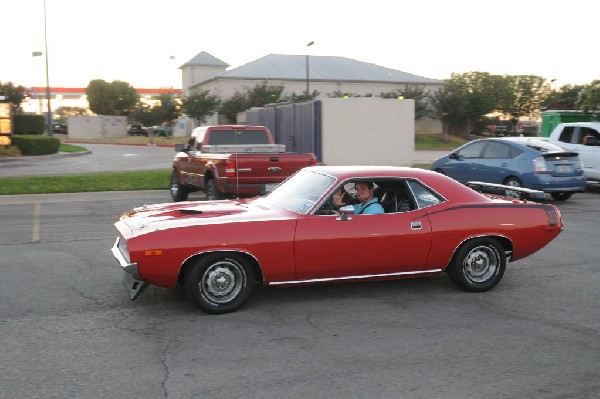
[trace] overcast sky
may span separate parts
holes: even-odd
[[[180,66],[203,50],[236,68],[269,54],[302,54],[346,57],[434,79],[446,79],[454,72],[480,71],[494,74],[535,75],[556,80],[556,84],[586,84],[600,77],[600,56],[598,52],[600,1],[596,0],[384,0],[221,0],[217,1],[195,0],[46,0],[46,14],[50,85],[57,87],[86,87],[91,79],[123,80],[138,88],[181,87]],[[26,86],[46,86],[44,57],[31,57],[34,51],[44,51],[44,0],[0,0],[1,25],[0,81]]]

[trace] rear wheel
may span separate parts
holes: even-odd
[[[551,197],[555,200],[560,201],[564,201],[569,199],[572,195],[572,193],[570,192],[552,192],[554,193],[550,193]]]
[[[509,177],[504,181],[504,185],[515,187],[523,187],[522,183],[518,178],[514,177]],[[521,194],[519,192],[510,190],[505,190],[505,196],[510,198],[519,199],[521,198]]]
[[[173,170],[170,181],[170,193],[174,202],[186,201],[188,197],[189,191],[185,186],[180,183],[179,178],[177,171]]]
[[[506,267],[506,256],[503,248],[498,241],[492,238],[479,238],[469,241],[459,248],[452,260],[447,272],[450,279],[455,285],[467,291],[474,292],[481,292],[489,290],[498,284],[502,278]]]
[[[219,191],[218,193],[217,186],[215,180],[211,178],[207,181],[206,186],[206,191],[207,199],[211,201],[214,200],[219,200],[224,198],[224,197]]]
[[[248,299],[252,291],[255,279],[251,267],[245,259],[238,255],[214,253],[201,259],[186,272],[184,283],[184,288],[186,296],[194,301],[198,307],[209,313],[220,314],[234,311],[241,307]]]

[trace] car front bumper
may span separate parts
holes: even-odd
[[[112,247],[111,250],[113,254],[123,271],[123,277],[122,282],[128,290],[131,300],[135,300],[145,289],[149,284],[146,282],[135,277],[138,275],[138,264],[130,262],[129,255],[126,244],[126,242],[123,238],[119,236]]]

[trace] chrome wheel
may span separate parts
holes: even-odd
[[[206,270],[200,282],[200,291],[211,301],[217,303],[224,303],[228,302],[237,296],[241,290],[244,279],[244,274],[241,265],[229,260],[223,260],[212,265]]]
[[[472,282],[479,283],[488,281],[496,272],[499,263],[498,254],[493,248],[486,246],[479,246],[472,249],[467,255],[463,263],[463,269],[466,277]]]

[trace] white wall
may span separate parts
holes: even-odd
[[[124,137],[127,135],[127,116],[106,116],[100,115],[98,116],[72,116],[68,117],[68,137],[72,139],[90,139],[101,138]]]
[[[353,98],[347,99],[331,98],[322,100],[322,116],[323,120],[322,135],[322,159],[325,164],[336,165],[363,164],[373,164],[403,166],[411,166],[413,161],[415,129],[414,114],[414,100],[406,100],[371,98]]]

